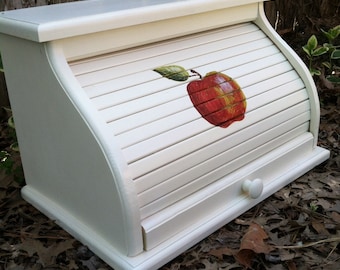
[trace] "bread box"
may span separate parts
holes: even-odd
[[[115,269],[156,269],[329,157],[329,152],[317,146],[319,122],[319,101],[313,81],[303,62],[297,56],[272,29],[264,14],[262,1],[254,0],[174,0],[124,1],[92,0],[3,12],[0,17],[0,46],[27,184],[21,191],[25,199],[89,247]],[[163,74],[155,71],[163,68]]]

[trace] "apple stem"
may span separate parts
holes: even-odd
[[[195,74],[190,76],[192,77],[193,76],[199,76],[200,79],[202,79],[202,75],[196,71],[192,69],[189,71]]]

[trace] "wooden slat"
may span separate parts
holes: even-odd
[[[110,122],[151,108],[156,106],[182,97],[186,95],[186,87],[184,84],[180,84],[172,88],[157,92],[152,95],[148,95],[141,98],[118,104],[100,111],[106,122]],[[259,77],[263,78],[277,75],[278,72],[283,73],[291,69],[291,67],[281,54],[276,54],[255,61],[250,64],[242,65],[228,70],[228,74],[238,80],[236,74],[243,76],[249,75],[249,81],[255,83],[259,81]],[[242,88],[243,84],[239,83]],[[264,63],[266,61],[266,69]],[[168,79],[161,78],[166,81]]]
[[[118,65],[120,66],[115,66],[85,74],[76,76],[78,80],[79,80],[83,87],[95,84],[124,76],[128,74],[134,74],[146,69],[147,66],[156,67],[154,63],[161,63],[168,64],[169,58],[171,62],[176,62],[183,61],[183,59],[188,59],[197,57],[201,55],[209,54],[211,52],[215,52],[223,48],[229,47],[238,46],[246,41],[250,43],[252,37],[255,41],[256,40],[264,37],[263,33],[259,32],[252,32],[247,38],[243,36],[237,36],[230,40],[226,39],[221,41],[216,41],[208,43],[208,45],[204,44],[204,48],[206,51],[201,51],[201,54],[196,54],[200,51],[197,49],[203,46],[200,44],[194,47],[191,47],[177,51],[175,48],[175,51],[167,53],[144,59],[143,61],[135,61],[128,63]],[[251,50],[251,47],[247,48]]]
[[[167,89],[171,91],[172,87],[178,87],[180,83],[169,80],[165,80],[151,70],[144,71],[140,74],[134,74],[120,78],[111,82],[111,85],[105,85],[109,89],[115,89],[114,91],[93,98],[93,101],[97,108],[101,110],[110,107],[152,94],[156,92],[163,91]],[[239,51],[243,55],[238,57],[234,56],[224,61],[216,61],[215,63],[223,66],[223,70],[226,70],[231,67],[235,66],[235,62],[239,65],[244,65],[256,60],[262,59],[275,54],[280,56],[276,47],[272,45],[258,50],[256,54],[253,52]],[[146,79],[152,75],[158,78],[150,81]],[[183,66],[189,65],[189,63],[177,63]],[[204,57],[212,59],[210,54],[209,54]],[[202,62],[201,56],[197,61]]]
[[[267,153],[277,147],[293,139],[302,134],[306,133],[309,123],[305,121],[305,123],[289,131],[283,132],[277,137],[274,136],[272,140],[268,140],[263,144],[254,149],[250,150],[243,155],[240,155],[239,149],[243,149],[241,146],[245,149],[251,144],[255,144],[263,138],[268,134],[260,135],[247,142],[236,149],[224,153],[222,155],[209,162],[217,162],[215,170],[207,171],[206,164],[205,162],[196,167],[192,168],[187,174],[194,173],[198,178],[192,180],[186,185],[182,185],[176,189],[171,189],[164,193],[161,193],[160,196],[152,196],[165,189],[173,186],[173,181],[165,183],[163,187],[158,187],[148,190],[146,193],[139,196],[142,205],[140,210],[142,219],[146,218],[151,215],[184,198],[217,180],[231,172],[237,169]],[[235,159],[228,163],[224,162],[223,157],[231,155],[235,157]],[[151,200],[149,199],[156,199],[145,205],[142,204]],[[306,114],[301,117],[307,116]]]
[[[159,57],[176,54],[176,51],[188,50],[189,56],[193,53],[192,49],[198,46],[205,45],[207,53],[218,50],[219,47],[231,47],[252,41],[264,37],[257,27],[252,24],[245,24],[225,29],[219,29],[217,30],[189,36],[184,38],[167,41],[161,43],[144,46],[139,48],[126,51],[112,55],[106,55],[70,64],[71,68],[83,86],[96,83],[98,82],[98,78],[93,75],[97,72],[102,72],[107,73],[109,77],[116,78],[121,76],[119,67],[121,66],[125,67],[126,64],[130,65],[136,62],[144,62],[155,57]],[[123,74],[132,74],[146,68],[142,66],[140,70],[136,67],[132,67],[132,70],[123,69]],[[108,73],[106,72],[114,67],[118,67],[118,73]]]
[[[198,34],[189,35],[181,38],[181,42],[179,44],[178,39],[173,39],[154,44],[131,49],[113,54],[107,54],[79,60],[70,63],[70,66],[73,72],[76,76],[108,68],[133,61],[138,61],[159,55],[171,53],[174,51],[174,47],[179,50],[184,48],[198,46],[196,45],[202,43],[202,40],[207,40],[206,43],[208,43],[212,40],[226,40],[224,39],[240,36],[254,32],[258,32],[259,30],[254,24],[248,23],[229,26],[228,29],[223,28]],[[205,36],[209,36],[209,39],[204,39]],[[181,47],[184,42],[185,46]]]
[[[195,151],[193,151],[182,157],[179,157],[175,160],[147,174],[135,179],[137,192],[140,193],[153,187],[165,181],[173,176],[172,172],[176,170],[178,174],[181,173],[227,150],[259,134],[267,129],[273,128],[277,123],[283,119],[290,119],[297,115],[299,115],[309,111],[309,101],[305,101],[287,109],[262,120],[258,122],[259,126],[253,125],[245,128],[228,136],[217,139],[210,144],[200,147]]]
[[[184,97],[156,106],[138,113],[139,114],[133,114],[109,123],[108,124],[113,134],[119,135],[125,132],[130,131],[134,128],[131,124],[137,122],[136,127],[143,126],[166,117],[170,116],[187,109],[191,108],[192,104],[190,102],[186,102],[188,98],[186,94]],[[247,98],[260,94],[260,93],[288,83],[298,78],[297,72],[293,71],[289,64],[287,67],[288,72],[280,71],[279,72],[277,68],[272,70],[280,74],[279,75],[272,73],[271,77],[264,81],[260,81],[252,85],[243,88],[244,94],[245,92]],[[244,85],[247,81],[247,76],[238,78],[238,82],[242,80]]]
[[[159,79],[159,76],[155,73],[150,73],[150,70],[160,65],[175,64],[186,66],[189,68],[196,68],[204,63],[203,61],[209,61],[209,63],[238,56],[248,52],[253,52],[251,57],[256,57],[258,50],[269,47],[267,52],[267,56],[269,52],[278,52],[277,48],[273,46],[271,41],[265,38],[261,38],[238,46],[215,48],[215,50],[211,52],[207,52],[202,55],[202,49],[201,47],[190,49],[191,58],[184,51],[176,51],[177,56],[167,54],[160,59],[155,57],[151,59],[147,59],[152,63],[149,63],[149,69],[146,62],[138,64],[144,68],[140,70],[136,70],[133,74],[128,68],[136,67],[133,62],[130,67],[120,67],[120,71],[125,71],[126,74],[122,74],[121,76],[117,76],[117,74],[112,74],[112,79],[102,81],[89,86],[82,85],[90,98],[110,93],[121,89],[126,88],[143,83],[145,83],[147,78],[150,80],[155,79]],[[168,81],[170,82],[162,82],[166,85],[174,85],[174,82]],[[232,60],[226,62],[233,63],[233,58]],[[146,73],[148,77],[143,77]],[[141,75],[136,74],[141,72]],[[178,61],[174,60],[178,59]],[[100,78],[99,74],[98,78]]]
[[[133,178],[136,178],[176,160],[177,159],[192,152],[196,151],[201,148],[228,135],[238,131],[248,126],[264,119],[287,108],[287,104],[293,106],[307,99],[307,95],[304,89],[298,92],[276,101],[261,107],[245,116],[249,119],[235,123],[226,130],[218,127],[210,129],[210,132],[202,132],[197,136],[191,136],[188,140],[184,140],[175,144],[166,146],[157,152],[153,152],[152,155],[147,156],[129,164],[130,172]],[[153,147],[149,140],[148,142],[142,145],[145,147],[149,146]],[[198,123],[197,126],[205,125],[204,119],[203,122]],[[148,149],[137,149],[145,152],[150,150]],[[169,142],[163,142],[166,144]],[[136,154],[140,156],[140,153]],[[138,145],[140,148],[141,144]]]
[[[310,110],[307,92],[301,79],[284,56],[268,37],[251,22],[206,32],[82,60],[70,63],[70,67],[94,106],[112,133],[113,138],[121,149],[129,170],[129,175],[135,183],[143,219],[158,212],[237,169],[247,164],[260,156],[307,131],[309,124]],[[214,70],[225,73],[237,81],[247,99],[247,111],[243,120],[234,123],[226,129],[214,126],[203,119],[194,107],[187,93],[187,84],[196,78],[191,78],[185,82],[176,82],[162,77],[152,70],[156,67],[170,64],[180,65],[188,69],[194,69],[203,75]]]
[[[301,136],[289,138],[285,144],[263,156],[239,170],[229,175],[222,175],[223,171],[219,170],[208,174],[207,177],[214,176],[220,173],[219,180],[200,190],[191,196],[187,196],[180,201],[169,206],[164,210],[142,220],[142,225],[145,239],[159,243],[159,239],[164,240],[165,237],[169,237],[169,232],[175,234],[193,224],[198,220],[204,220],[209,222],[210,217],[214,217],[224,211],[228,213],[228,208],[243,202],[244,204],[251,203],[252,200],[246,196],[242,190],[242,184],[245,179],[252,179],[259,177],[263,180],[266,190],[279,182],[273,180],[280,179],[289,173],[293,178],[295,174],[289,172],[289,168],[295,168],[300,166],[301,158],[310,153],[313,145],[313,134],[304,132]],[[273,179],[273,164],[277,171],[275,173],[280,177]],[[202,211],[202,209],[208,209],[208,211]],[[278,140],[282,139],[281,135]],[[289,166],[286,165],[289,161]]]
[[[129,131],[122,133],[117,136],[117,141],[122,148],[125,148],[156,136],[183,125],[201,118],[199,114],[194,110],[193,110],[189,100],[182,101],[189,105],[187,105],[185,110],[178,111],[174,111],[167,116],[162,118],[129,130]],[[267,95],[271,98],[277,98],[276,94],[280,93],[284,93],[285,88],[289,88],[290,91],[287,91],[286,94],[292,93],[292,91],[299,90],[303,88],[303,84],[301,80],[297,79],[296,81],[288,82],[284,85],[275,89],[276,93]],[[261,104],[251,102],[251,97],[248,100],[248,111],[253,110],[252,106],[261,105]],[[266,101],[264,95],[261,96],[263,102]],[[131,128],[133,126],[133,122],[128,122]],[[245,89],[244,92],[249,93],[248,89]],[[268,91],[264,88],[262,88],[263,92]]]
[[[173,129],[159,135],[123,149],[123,153],[128,163],[132,163],[142,159],[144,157],[148,157],[153,153],[158,152],[163,149],[168,148],[196,135],[212,128],[211,124],[210,124],[200,117],[197,118],[197,119],[186,124]],[[248,125],[255,123],[256,122],[250,118],[254,115],[259,115],[262,107],[267,106],[272,107],[272,104],[277,104],[275,108],[265,113],[259,116],[267,117],[271,114],[277,112],[278,109],[282,110],[299,102],[307,99],[305,89],[286,97],[287,92],[271,90],[273,91],[268,91],[260,95],[247,100],[248,108],[246,115],[247,121],[243,121],[235,123],[226,130],[225,129],[217,128],[223,130],[222,135],[227,135],[233,126],[242,127],[244,122]],[[301,84],[297,84],[294,88],[288,88],[290,92],[289,94],[300,89],[301,89]],[[182,151],[178,149],[177,153],[179,156]],[[254,110],[255,110],[254,114],[249,113]],[[290,97],[294,95],[294,98]],[[278,99],[282,98],[282,100]]]

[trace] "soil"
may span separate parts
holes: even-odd
[[[323,77],[315,78],[321,105],[321,113],[319,139],[319,145],[332,151],[330,159],[315,168],[209,236],[161,268],[162,270],[189,269],[271,269],[277,270],[312,269],[336,270],[340,268],[340,160],[339,151],[340,119],[339,115],[340,95],[340,88],[328,86]],[[20,156],[13,151],[14,166],[19,168],[14,174],[13,169],[8,176],[3,171],[0,180],[0,269],[108,269],[112,269],[86,247],[60,228],[21,198],[20,191],[22,184],[22,177],[20,173]],[[283,36],[305,61],[301,48],[313,31],[288,32]],[[9,145],[13,142],[13,134],[11,135],[6,121],[2,121],[0,128],[0,148],[10,151]],[[313,21],[314,25],[308,29],[318,29],[317,23]]]

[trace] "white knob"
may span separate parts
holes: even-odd
[[[262,193],[263,189],[263,182],[261,179],[257,178],[258,179],[250,180],[245,180],[242,186],[242,190],[247,193],[248,193],[251,198],[255,199],[259,197]]]

